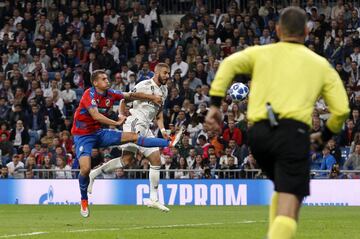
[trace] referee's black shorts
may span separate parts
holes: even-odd
[[[275,191],[289,193],[301,197],[308,196],[310,193],[309,187],[310,177],[310,164],[308,159],[309,155],[310,142],[309,135],[309,127],[305,124],[298,121],[287,119],[281,119],[277,127],[274,128],[270,127],[270,123],[266,120],[255,123],[249,130],[249,144],[251,152],[261,168],[274,183],[275,187]]]

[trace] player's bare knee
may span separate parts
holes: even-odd
[[[87,167],[84,167],[80,168],[80,174],[83,176],[88,176],[90,172],[91,168],[86,166]]]
[[[90,172],[91,168],[91,160],[90,156],[82,156],[82,158],[81,156],[79,160],[80,168],[80,174],[83,176],[88,176]]]
[[[157,151],[152,153],[147,157],[149,160],[151,165],[154,166],[161,166],[161,162],[160,155],[159,151]]]

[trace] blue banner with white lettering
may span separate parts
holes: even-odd
[[[158,190],[159,201],[167,205],[268,205],[273,191],[273,186],[271,182],[267,180],[161,180]],[[0,179],[0,204],[28,204],[71,205],[80,203],[80,193],[78,180],[38,180],[16,179]],[[104,180],[99,179],[95,181],[93,192],[89,197],[90,204],[136,205],[142,205],[146,204],[149,198],[150,189],[148,180]],[[305,198],[304,205],[328,205],[351,206],[360,205],[360,180],[325,180],[312,180],[310,186],[312,196]]]

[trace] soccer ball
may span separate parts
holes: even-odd
[[[240,101],[244,100],[247,96],[249,92],[249,89],[245,84],[241,83],[237,82],[239,83],[235,83],[230,87],[229,92],[229,94],[233,100]]]

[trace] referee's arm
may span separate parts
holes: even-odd
[[[344,88],[341,80],[338,74],[333,68],[330,67],[324,77],[324,85],[321,94],[325,100],[325,101],[328,106],[330,113],[330,118],[327,120],[325,128],[322,133],[322,137],[324,141],[328,140],[335,134],[339,133],[344,122],[348,117],[350,111],[349,106],[348,97]]]
[[[206,117],[205,127],[209,129],[217,131],[221,131],[220,126],[221,118],[221,114],[219,110],[220,105],[222,100],[226,95],[227,90],[236,75],[243,74],[251,74],[253,67],[253,60],[250,54],[250,49],[254,49],[256,47],[251,47],[243,51],[235,53],[224,59],[224,60],[220,65],[214,80],[211,85],[210,93],[211,99],[211,106],[209,111]]]

